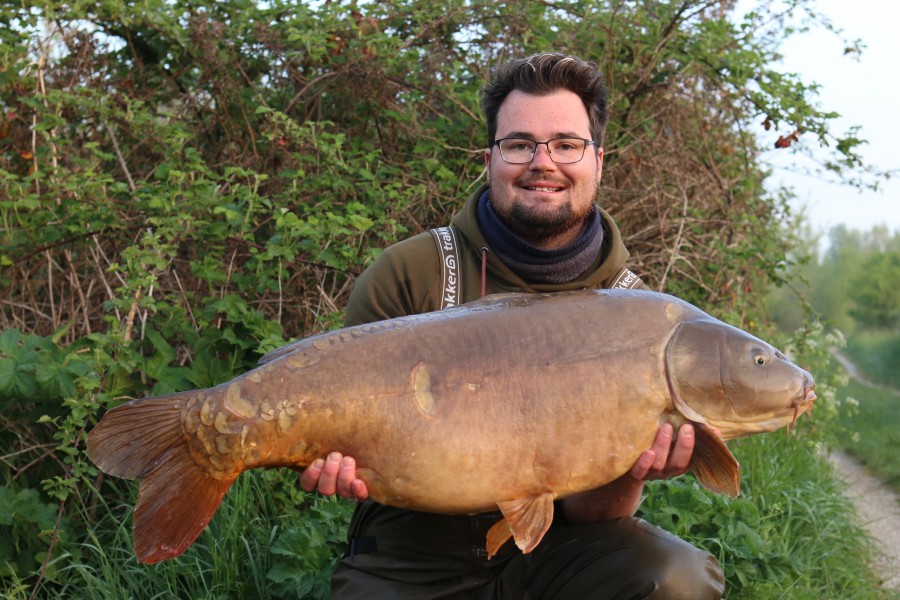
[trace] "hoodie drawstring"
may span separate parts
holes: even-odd
[[[481,256],[482,260],[481,265],[481,278],[480,297],[483,298],[486,294],[486,279],[487,265],[488,247],[481,247]]]

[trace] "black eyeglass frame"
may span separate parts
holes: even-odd
[[[597,142],[593,140],[568,136],[555,138],[542,142],[530,138],[516,137],[512,137],[502,138],[493,142],[492,147],[497,146],[500,153],[501,159],[509,164],[528,164],[533,161],[536,154],[538,146],[542,144],[547,146],[548,154],[553,162],[557,164],[574,164],[583,160],[587,147],[592,145],[597,147]],[[584,146],[582,149],[582,155],[576,160],[560,162],[554,159],[549,144],[558,140],[578,140],[584,142]],[[526,161],[511,161],[504,157],[500,143],[507,140],[517,140],[531,142],[535,144],[530,159]]]

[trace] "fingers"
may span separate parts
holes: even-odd
[[[342,459],[342,454],[335,452],[331,452],[326,458],[316,488],[321,493],[325,495],[334,495],[338,489],[338,473],[339,475]]]
[[[674,435],[674,430],[671,424],[665,423],[659,427],[653,446],[650,449],[657,455],[652,466],[652,470],[660,471],[665,468],[668,458]]]
[[[319,480],[325,461],[322,459],[316,459],[301,473],[300,480],[300,486],[304,491],[311,492],[315,490]]]
[[[632,477],[639,479],[661,479],[668,478],[683,474],[688,470],[695,443],[695,433],[692,424],[683,424],[679,430],[677,438],[673,444],[674,429],[671,424],[665,423],[659,428],[651,449],[646,451],[642,454],[629,472]]]
[[[656,459],[656,452],[649,450],[642,453],[638,460],[629,472],[632,477],[639,480],[646,479]]]
[[[685,424],[679,430],[676,442],[668,461],[667,468],[680,474],[686,472],[690,464],[690,460],[695,446],[695,434],[694,427],[690,424]]]
[[[364,482],[356,476],[356,463],[352,457],[344,456],[337,452],[332,452],[324,459],[316,459],[302,473],[300,479],[301,488],[308,492],[317,491],[324,495],[338,495],[345,498],[363,500],[368,497],[368,491]]]
[[[362,501],[368,499],[368,492],[366,484],[360,479],[355,479],[351,485],[352,498],[358,501]]]
[[[356,477],[356,464],[354,458],[345,455],[340,461],[337,479],[337,492],[341,497],[348,498],[353,498],[354,496],[352,489],[352,485],[355,481],[359,481]]]

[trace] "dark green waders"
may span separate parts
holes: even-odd
[[[672,535],[635,517],[573,527],[556,521],[534,552],[524,556],[510,541],[489,561],[484,550],[486,532],[501,516],[497,513],[472,517],[435,515],[408,511],[367,503],[358,507],[351,529],[351,550],[334,572],[332,588],[334,600],[419,599],[610,600],[638,599],[692,600],[721,599],[724,588],[723,572],[713,556]]]

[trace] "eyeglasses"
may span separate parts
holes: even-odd
[[[587,145],[597,145],[593,140],[577,138],[557,138],[542,142],[526,138],[518,138],[513,137],[497,140],[493,143],[499,148],[501,157],[505,162],[513,164],[521,164],[530,163],[534,158],[538,145],[546,144],[551,160],[558,164],[567,164],[579,162],[583,158]]]

